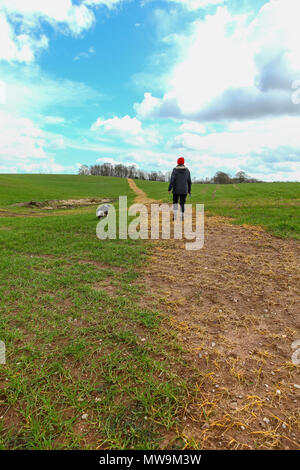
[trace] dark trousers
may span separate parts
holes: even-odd
[[[180,199],[180,204],[182,212],[183,214],[184,212],[184,208],[186,200],[187,195],[185,194],[173,194],[173,204],[178,204],[178,199]]]

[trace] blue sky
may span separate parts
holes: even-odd
[[[0,0],[0,172],[37,173],[76,173],[80,165],[107,162],[133,164],[143,169],[169,171],[179,156],[184,156],[194,177],[211,177],[218,169],[233,174],[240,170],[267,181],[300,179],[300,54],[299,49],[300,35],[298,21],[300,7],[298,0],[143,0],[25,0]]]

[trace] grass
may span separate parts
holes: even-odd
[[[131,240],[98,240],[95,235],[96,224],[95,207],[54,210],[49,214],[35,212],[34,217],[0,217],[0,339],[6,343],[7,365],[0,365],[0,449],[164,449],[164,442],[173,449],[195,449],[216,446],[209,439],[209,428],[203,428],[204,423],[223,434],[231,429],[250,426],[262,407],[260,399],[251,395],[243,400],[241,421],[230,411],[222,415],[208,390],[216,384],[215,396],[229,396],[229,390],[223,388],[217,375],[224,369],[235,386],[243,387],[262,380],[262,369],[273,357],[265,345],[255,350],[251,356],[251,370],[245,370],[235,358],[222,363],[222,352],[216,348],[207,353],[202,345],[197,352],[203,355],[202,367],[189,359],[179,339],[190,331],[191,324],[179,321],[176,315],[184,303],[182,296],[170,299],[163,293],[147,292],[140,270],[153,252],[151,243]],[[269,229],[273,231],[277,216],[284,224],[290,207],[297,210],[299,184],[271,184],[227,186],[201,185],[193,187],[193,202],[204,202],[209,212],[234,217],[235,223],[255,223],[254,216],[261,213],[258,224],[267,223],[271,208],[275,214]],[[87,197],[109,197],[115,199],[120,195],[127,195],[129,204],[135,199],[125,179],[112,178],[41,175],[1,175],[0,206],[10,211],[15,203],[24,201]],[[202,292],[195,290],[190,300],[195,303],[197,345],[206,340],[208,326],[259,328],[255,316],[234,315],[222,305],[222,313],[217,305],[200,311]],[[279,446],[280,433],[265,434],[251,426],[258,448]],[[166,184],[137,181],[151,198],[165,199]],[[196,423],[196,437],[200,428],[201,437],[196,440],[185,433],[186,416]],[[278,231],[281,236],[298,236],[297,221],[290,219],[295,231]],[[240,448],[238,441],[231,441],[226,448]],[[164,250],[156,245],[156,256],[163,258]],[[277,400],[276,390],[281,385],[276,383],[271,404]],[[201,290],[210,291],[202,278]],[[291,415],[291,424],[298,417]]]
[[[0,449],[159,449],[163,434],[174,426],[188,399],[190,386],[178,371],[187,367],[183,354],[165,323],[164,318],[158,311],[143,307],[141,303],[145,287],[139,278],[139,268],[147,259],[150,246],[138,241],[124,240],[99,241],[95,236],[96,222],[94,208],[65,210],[62,216],[55,212],[49,217],[0,217],[0,337],[6,344],[6,366],[0,366]],[[116,198],[121,193],[133,198],[126,181],[113,178],[95,180],[73,177],[40,176],[3,177],[7,186],[11,181],[11,188],[6,194],[1,185],[3,204],[34,199],[103,195]],[[180,439],[174,445],[182,448]],[[66,186],[69,177],[70,187]],[[91,191],[87,189],[90,181]]]
[[[112,198],[121,195],[131,195],[126,179],[111,177],[68,175],[43,175],[33,174],[23,175],[0,174],[0,207],[5,207],[19,202],[38,201],[44,201],[58,199],[76,199],[88,197],[99,197]]]
[[[300,183],[255,183],[251,184],[218,185],[202,184],[194,184],[192,187],[192,198],[187,200],[188,203],[204,203],[207,215],[212,214],[233,218],[233,223],[240,224],[257,225],[261,226],[266,230],[279,237],[300,239]],[[137,180],[136,182],[139,187],[145,191],[148,197],[171,202],[171,197],[167,192],[167,183],[143,181]]]

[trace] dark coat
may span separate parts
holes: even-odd
[[[173,169],[168,190],[169,191],[173,190],[173,194],[185,194],[191,193],[191,187],[192,183],[191,180],[190,171],[183,165],[179,165]]]

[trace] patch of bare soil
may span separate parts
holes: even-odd
[[[33,211],[19,212],[14,212],[9,209],[0,208],[0,217],[37,217],[53,215],[49,213],[51,211],[61,209],[73,209],[92,206],[96,206],[103,203],[109,203],[113,202],[113,199],[93,198],[86,199],[79,199],[61,200],[39,201],[33,201],[18,203],[13,206],[23,207],[27,209],[31,209]],[[56,212],[55,215],[66,214],[65,210],[64,212]]]
[[[102,203],[107,203],[113,201],[110,199],[96,198],[87,198],[83,199],[79,199],[59,200],[37,201],[32,201],[19,203],[15,204],[16,206],[34,208],[42,208],[47,210],[60,209],[64,209],[76,207],[85,207]]]
[[[93,285],[92,288],[98,292],[104,292],[108,295],[110,296],[114,296],[116,292],[117,288],[117,285],[112,283],[112,279],[107,279]]]
[[[184,241],[164,240],[157,241],[150,262],[141,271],[148,290],[142,302],[157,308],[164,313],[167,325],[173,327],[191,365],[199,370],[201,377],[189,405],[173,433],[164,440],[163,448],[172,448],[172,443],[179,437],[185,440],[187,448],[226,449],[300,449],[300,367],[292,362],[292,343],[300,337],[299,287],[300,283],[300,243],[294,240],[283,240],[272,236],[259,227],[232,225],[225,217],[205,217],[205,241],[203,249],[196,251],[186,251]],[[142,195],[139,188],[138,197],[148,204],[146,193]]]

